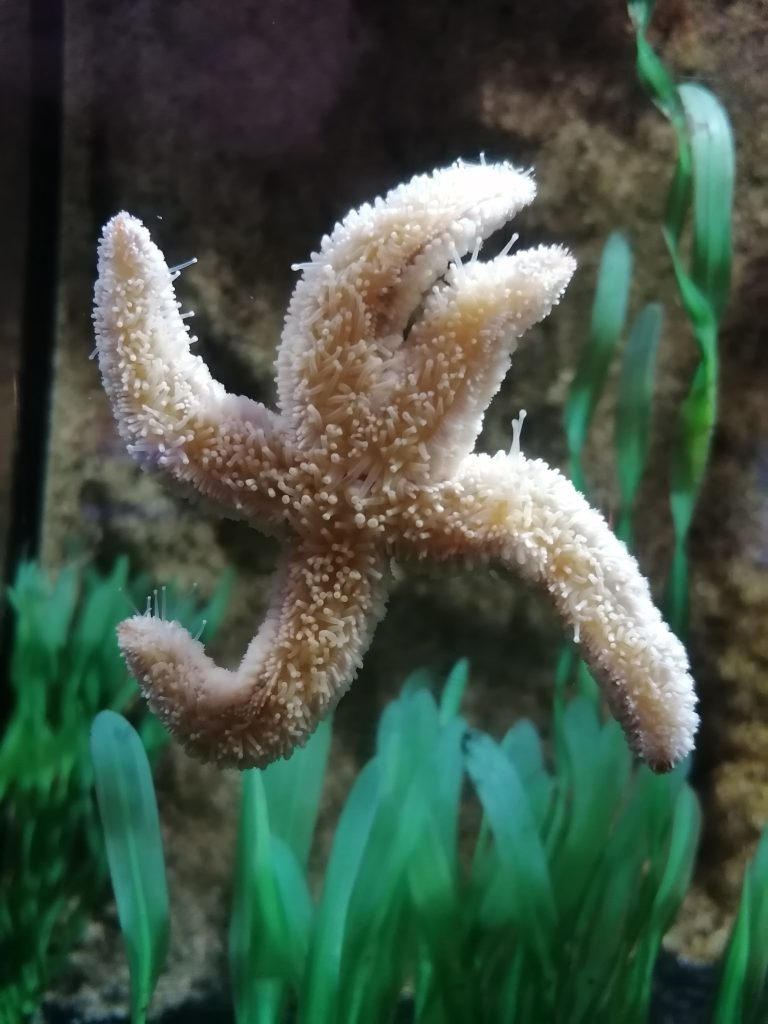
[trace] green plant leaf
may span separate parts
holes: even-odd
[[[768,1009],[768,829],[762,835],[754,858],[747,868],[737,914],[723,961],[713,1020],[713,1024],[731,1024],[734,1020],[747,1024],[760,1024],[765,1020]]]
[[[589,331],[565,405],[565,430],[571,462],[571,476],[575,485],[584,492],[585,488],[581,457],[595,409],[603,390],[611,360],[625,322],[632,271],[632,257],[630,248],[624,236],[613,232],[606,241],[601,257]]]
[[[285,983],[289,982],[296,991],[302,978],[313,918],[313,909],[303,869],[290,845],[271,831],[265,779],[274,766],[263,771],[254,769],[243,773],[242,790],[233,907],[229,932],[229,959],[237,1024],[264,1024],[280,1021],[285,999]]]
[[[732,255],[732,216],[735,170],[734,143],[729,119],[721,103],[711,91],[696,83],[685,83],[679,87],[679,95],[686,116],[691,147],[693,186],[693,250],[690,276],[710,303],[716,318],[722,317],[727,302],[730,286]]]
[[[378,759],[373,759],[363,770],[357,778],[345,805],[337,827],[326,871],[322,894],[316,916],[307,965],[305,982],[299,1007],[299,1024],[336,1020],[341,982],[341,970],[348,908],[378,806],[381,787],[381,769]]]
[[[547,857],[525,791],[512,763],[497,744],[485,735],[474,732],[466,746],[466,765],[488,821],[499,860],[499,877],[486,894],[485,911],[495,916],[508,915],[519,930],[520,941],[530,943],[543,968],[551,953],[549,943],[556,916],[554,895],[549,874]]]
[[[663,320],[663,308],[658,304],[650,304],[644,307],[633,324],[622,362],[618,391],[616,427],[617,470],[621,502],[616,528],[617,535],[628,543],[631,538],[631,520],[636,495],[646,466],[650,439],[651,412],[657,351]]]
[[[279,760],[270,765],[263,773],[263,781],[269,812],[271,830],[292,848],[300,865],[306,865],[317,819],[323,787],[332,734],[332,716],[321,722],[306,746],[295,751],[288,760]]]
[[[440,701],[440,721],[445,722],[459,714],[463,698],[469,679],[469,660],[460,658],[452,668],[445,682]]]
[[[142,1024],[146,1019],[150,999],[167,953],[169,937],[169,910],[163,851],[153,783],[147,757],[137,733],[123,717],[111,711],[102,711],[93,721],[90,741],[98,804],[103,828],[109,867],[120,922],[126,944],[130,969],[132,1016],[133,1024]]]

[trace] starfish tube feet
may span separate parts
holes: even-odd
[[[317,551],[310,545],[297,545],[278,572],[266,618],[236,671],[220,668],[205,654],[203,645],[175,621],[166,621],[150,614],[134,616],[119,625],[118,643],[131,672],[138,680],[151,709],[189,752],[204,760],[215,759],[219,764],[237,767],[262,767],[304,744],[322,716],[332,709],[351,683],[385,607],[384,572],[381,559],[369,549]]]
[[[425,445],[430,457],[429,474],[451,476],[464,454],[472,447],[481,429],[484,412],[503,380],[519,336],[546,317],[561,298],[575,270],[575,259],[560,246],[544,246],[483,262],[477,260],[452,266],[444,284],[435,288],[425,303],[424,313],[414,325],[403,353],[402,384],[403,405],[411,417],[418,418],[420,443]],[[404,433],[406,425],[400,423],[393,429],[397,437]]]
[[[361,368],[376,369],[374,380],[380,376],[393,352],[403,343],[408,322],[423,296],[445,272],[447,264],[477,249],[483,240],[504,225],[536,196],[533,176],[506,163],[472,165],[459,161],[446,168],[416,177],[390,191],[386,197],[352,211],[324,240],[309,262],[300,266],[302,273],[289,306],[277,363],[278,402],[288,419],[299,428],[304,417],[306,401],[319,404],[337,396],[340,378],[351,396],[370,389],[370,375],[358,376]]]
[[[698,722],[695,693],[684,646],[663,621],[636,562],[602,517],[561,473],[540,460],[528,460],[522,454],[470,455],[460,468],[456,481],[440,490],[440,536],[451,539],[443,554],[496,560],[548,590],[560,615],[571,627],[585,659],[601,687],[612,712],[623,727],[633,750],[656,771],[668,771],[691,751]]]
[[[144,468],[165,471],[183,493],[194,492],[212,501],[229,516],[257,514],[272,531],[282,526],[283,517],[264,493],[282,474],[290,457],[278,416],[259,403],[242,396],[228,394],[222,385],[212,378],[203,360],[191,352],[192,339],[175,297],[173,273],[141,221],[124,212],[113,217],[104,228],[98,251],[98,276],[94,293],[94,324],[97,354],[103,382],[121,435],[129,451]],[[226,463],[224,453],[236,451],[239,457]]]

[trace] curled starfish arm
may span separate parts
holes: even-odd
[[[436,489],[409,531],[416,546],[424,543],[425,523],[435,523],[435,541],[430,552],[445,558],[457,555],[476,560],[495,560],[548,589],[561,616],[570,624],[587,663],[602,688],[614,716],[620,721],[635,752],[656,771],[668,771],[691,751],[698,722],[695,693],[684,646],[663,621],[636,562],[600,515],[561,473],[540,460],[529,460],[519,453],[473,456],[463,461],[454,480]]]
[[[402,344],[409,319],[425,293],[444,272],[449,261],[465,255],[534,198],[536,188],[530,175],[505,163],[473,165],[459,162],[428,175],[419,175],[374,202],[351,212],[323,241],[303,270],[289,308],[277,364],[278,403],[296,429],[300,431],[308,410],[324,409],[345,398],[347,410],[350,402],[368,395],[373,409],[387,381],[381,378],[394,351]]]
[[[353,549],[335,545],[332,549],[299,542],[290,549],[274,582],[267,616],[236,671],[220,668],[206,654],[202,644],[177,623],[142,614],[127,620],[118,627],[118,642],[130,670],[138,680],[151,708],[189,752],[205,760],[240,768],[261,767],[304,744],[322,716],[329,712],[348,688],[359,667],[374,628],[384,612],[386,592],[384,559],[368,546]]]
[[[106,224],[99,246],[94,311],[96,349],[105,390],[110,398],[120,433],[130,452],[144,467],[163,470],[186,489],[196,490],[215,501],[230,514],[237,514],[239,506],[260,516],[267,523],[280,521],[279,503],[268,497],[270,482],[276,480],[292,458],[282,436],[280,418],[260,404],[242,396],[228,394],[222,385],[212,378],[203,360],[191,352],[189,331],[174,294],[172,271],[140,220],[122,212]],[[236,463],[230,458],[233,450],[238,452]]]
[[[407,421],[393,424],[393,458],[416,465],[420,459],[433,480],[452,475],[462,458],[471,451],[482,424],[484,412],[505,376],[518,337],[549,314],[561,297],[575,269],[575,259],[558,245],[522,251],[512,256],[502,255],[489,262],[473,261],[452,266],[444,284],[436,286],[426,303],[422,317],[415,323],[402,354],[401,383],[396,401],[399,417]],[[402,440],[410,435],[413,443],[404,447]]]

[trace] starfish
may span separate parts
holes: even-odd
[[[690,750],[698,719],[685,649],[660,618],[638,566],[601,517],[559,471],[520,452],[518,423],[511,453],[473,454],[485,410],[506,373],[518,337],[557,304],[576,266],[573,257],[560,246],[539,247],[479,260],[480,243],[535,197],[533,177],[507,164],[457,164],[414,179],[345,217],[304,265],[289,306],[277,358],[277,411],[224,389],[189,347],[193,340],[174,294],[175,276],[141,222],[123,211],[106,223],[99,247],[94,318],[99,366],[120,434],[141,466],[165,473],[185,494],[201,496],[225,516],[241,517],[286,541],[265,619],[235,671],[220,668],[179,624],[148,613],[131,617],[118,627],[118,645],[152,708],[190,753],[226,765],[263,766],[300,746],[349,687],[385,608],[392,559],[502,563],[547,589],[575,636],[632,748],[656,770],[667,770]]]

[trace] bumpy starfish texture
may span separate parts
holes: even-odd
[[[143,466],[165,472],[179,487],[286,540],[265,620],[235,672],[219,668],[181,625],[148,615],[131,617],[119,627],[119,645],[153,709],[191,753],[226,764],[262,766],[299,746],[350,685],[385,606],[391,558],[501,562],[545,587],[572,628],[634,750],[656,770],[668,769],[690,750],[697,723],[693,689],[684,648],[663,622],[635,562],[601,517],[557,470],[523,456],[516,441],[510,454],[472,454],[485,409],[502,382],[518,337],[556,305],[575,268],[573,257],[557,245],[477,260],[480,243],[535,197],[533,178],[510,165],[458,164],[415,179],[346,217],[304,266],[289,307],[277,360],[278,412],[224,390],[190,348],[191,339],[174,294],[173,273],[140,221],[122,212],[106,225],[100,245],[94,319],[101,373],[123,439]]]

